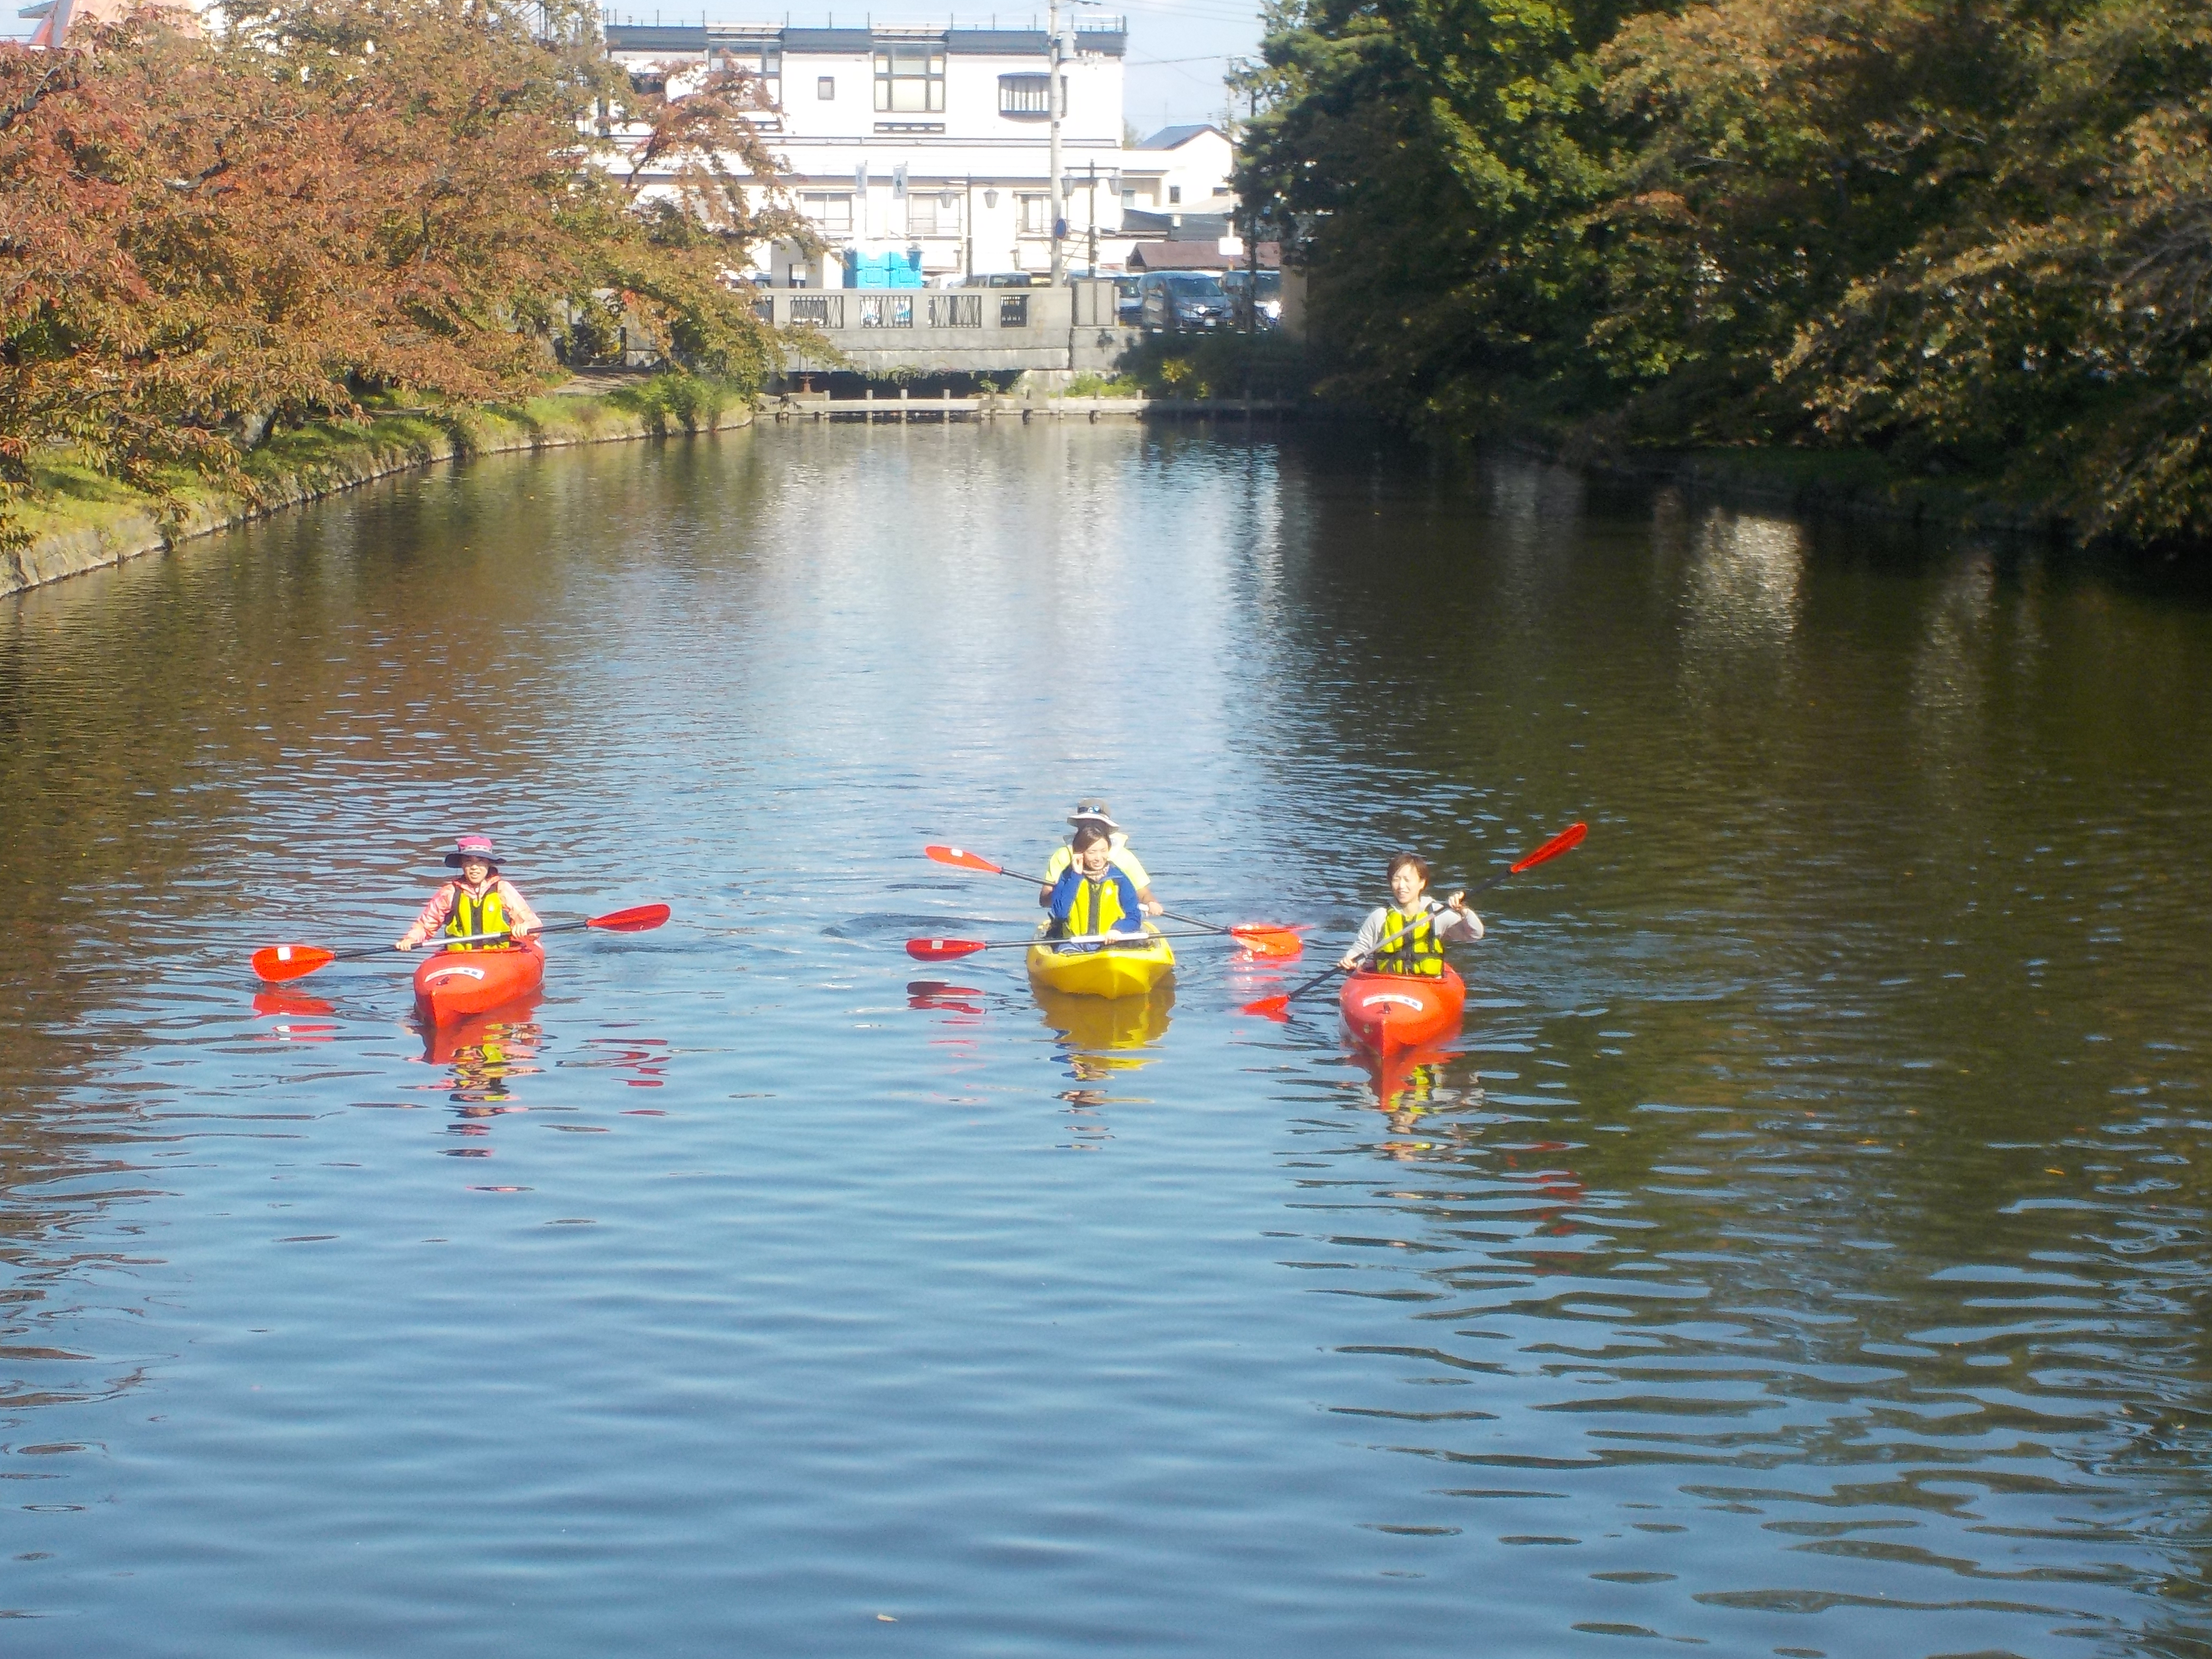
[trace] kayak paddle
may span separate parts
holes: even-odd
[[[907,952],[919,961],[951,960],[992,948],[1024,948],[1036,944],[1048,944],[1056,947],[1090,944],[1147,944],[1150,940],[1218,937],[1227,930],[1214,928],[1204,933],[1164,933],[1093,934],[1052,939],[1032,937],[1024,939],[990,941],[940,938],[910,938],[906,943]]]
[[[1516,862],[1464,891],[1464,896],[1471,897],[1495,887],[1507,878],[1559,856],[1578,846],[1588,835],[1588,824],[1578,821]],[[1242,1006],[1240,1012],[1273,1018],[1285,1013],[1289,1003],[1346,969],[1334,965],[1285,994],[1263,998]],[[1377,943],[1375,952],[1395,940],[1407,930],[1401,928]]]
[[[1303,940],[1292,927],[1276,924],[1237,924],[1226,927],[1164,910],[1160,913],[1170,919],[1216,933],[1231,934],[1255,955],[1294,957],[1302,953]],[[1028,884],[1032,879],[958,848],[933,845],[925,848],[926,855],[935,861],[974,872],[1006,875]]]
[[[264,947],[253,954],[251,963],[256,975],[266,982],[279,983],[306,976],[333,961],[386,957],[399,955],[391,945],[337,951],[308,945],[289,944]],[[657,928],[668,920],[672,911],[667,904],[657,903],[631,908],[580,921],[553,923],[538,928],[530,935],[595,929],[619,932],[639,932]],[[507,933],[496,932],[441,939],[445,946],[503,941],[512,938]]]

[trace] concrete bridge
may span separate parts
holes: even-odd
[[[763,289],[755,301],[756,315],[780,328],[811,331],[846,360],[798,348],[787,355],[787,374],[844,370],[877,376],[897,370],[924,374],[1030,371],[1037,374],[1110,373],[1121,354],[1142,337],[1116,320],[1116,289],[1111,281],[1085,281],[1057,288],[927,289]]]

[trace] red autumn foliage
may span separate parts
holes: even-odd
[[[166,26],[160,13],[75,33],[62,52],[0,46],[0,489],[21,489],[34,458],[61,448],[145,485],[177,465],[234,477],[241,450],[270,425],[355,416],[371,390],[482,401],[537,389],[561,349],[623,314],[646,325],[683,363],[744,380],[770,367],[774,343],[732,280],[759,240],[797,228],[770,185],[774,166],[745,118],[751,88],[731,79],[674,106],[632,94],[584,27],[560,33],[558,12],[480,0],[285,0],[238,5],[205,37]],[[644,129],[655,171],[677,173],[676,189],[652,197],[604,135],[615,112]]]

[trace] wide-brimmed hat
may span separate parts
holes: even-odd
[[[478,834],[459,836],[457,841],[455,850],[446,854],[443,860],[447,866],[458,869],[470,859],[480,859],[490,866],[495,872],[499,868],[492,840],[488,836]]]
[[[1086,823],[1097,823],[1110,831],[1118,831],[1121,827],[1111,818],[1107,802],[1102,799],[1090,799],[1079,801],[1075,811],[1066,821],[1073,826],[1079,826]]]

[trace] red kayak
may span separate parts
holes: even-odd
[[[1354,973],[1346,979],[1339,995],[1343,1016],[1355,1042],[1385,1059],[1457,1032],[1465,1001],[1465,985],[1447,963],[1437,977],[1386,973]]]
[[[532,939],[518,946],[497,949],[447,951],[428,958],[417,968],[412,979],[418,1012],[435,1026],[501,1007],[537,990],[542,982],[544,958],[544,948]]]

